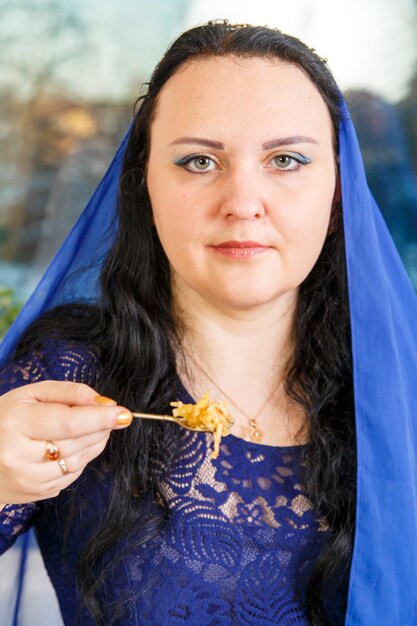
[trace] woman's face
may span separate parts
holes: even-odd
[[[245,309],[266,305],[297,296],[299,286],[312,269],[320,253],[327,234],[335,189],[336,175],[331,118],[323,98],[305,74],[295,66],[259,58],[240,59],[221,57],[196,60],[180,69],[165,85],[161,91],[151,128],[147,181],[156,229],[171,266],[174,294],[180,298],[196,296],[217,307]]]

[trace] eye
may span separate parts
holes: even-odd
[[[208,171],[212,171],[216,165],[215,161],[210,157],[206,155],[191,155],[175,161],[175,164],[193,173],[203,173]]]
[[[297,162],[291,157],[287,155],[279,155],[273,159],[274,164],[280,169],[290,169],[291,164],[293,167],[297,165]]]
[[[280,154],[275,156],[271,159],[269,167],[280,170],[285,171],[296,171],[300,169],[302,165],[306,165],[312,162],[310,159],[304,156],[297,153],[293,154],[292,153],[288,154]]]

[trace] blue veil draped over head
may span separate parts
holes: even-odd
[[[358,463],[356,528],[346,621],[346,626],[417,625],[417,298],[384,222],[368,187],[356,135],[345,103],[341,99],[340,146],[340,167],[351,322]],[[7,359],[22,331],[42,313],[54,306],[77,300],[96,302],[99,293],[98,280],[103,260],[112,244],[117,228],[116,205],[121,164],[128,134],[123,141],[109,169],[76,225],[62,246],[39,285],[25,306],[0,347],[0,361]]]

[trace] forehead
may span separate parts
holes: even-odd
[[[261,58],[209,57],[195,60],[181,67],[166,83],[159,94],[151,130],[152,134],[159,131],[166,133],[205,131],[213,134],[224,133],[234,135],[249,134],[253,131],[265,141],[272,135],[287,133],[300,135],[315,132],[324,140],[331,142],[332,124],[327,105],[316,87],[298,66],[280,61]]]

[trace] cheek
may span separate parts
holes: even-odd
[[[302,237],[306,243],[314,244],[315,240],[325,236],[327,232],[329,224],[331,212],[331,205],[323,206],[322,204],[314,205],[310,203],[306,210],[303,210],[299,219],[292,221],[290,229],[296,238]]]
[[[159,192],[152,201],[154,224],[163,248],[171,266],[181,273],[189,269],[192,262],[198,255],[199,249],[198,245],[202,238],[201,221],[196,210],[190,210],[187,195],[182,194],[174,199],[171,195]]]
[[[190,239],[190,235],[198,233],[198,227],[201,217],[198,210],[194,209],[190,202],[188,197],[184,194],[174,197],[172,195],[158,193],[152,198],[151,203],[154,221],[156,228],[161,239],[171,239],[178,238],[177,243],[185,244],[186,239]]]
[[[296,257],[297,264],[309,266],[316,261],[320,253],[327,235],[332,208],[333,192],[327,188],[324,193],[316,194],[312,198],[312,194],[301,197],[292,205],[292,209],[280,216],[280,223],[276,225],[284,240],[286,253],[290,256]]]
[[[194,236],[198,236],[199,230],[202,230],[202,223],[204,219],[205,212],[203,207],[204,201],[200,193],[196,193],[190,185],[186,186],[176,184],[168,177],[159,176],[156,181],[151,176],[148,180],[148,187],[153,213],[154,221],[161,238],[168,238],[174,235],[184,237],[189,233]]]
[[[196,193],[190,184],[177,183],[171,173],[166,171],[162,164],[151,158],[149,162],[147,181],[148,191],[151,203],[154,224],[162,246],[171,265],[175,268],[189,267],[199,254],[204,234],[208,230],[201,204],[201,194]]]

